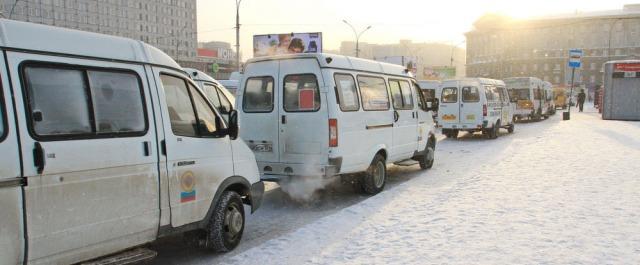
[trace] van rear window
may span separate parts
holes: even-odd
[[[320,109],[320,97],[318,83],[315,74],[303,74],[301,75],[289,75],[284,78],[284,109],[288,112],[301,112],[316,111]]]
[[[63,137],[67,139],[77,137],[99,137],[104,134],[110,137],[122,135],[145,135],[147,127],[144,103],[139,77],[134,73],[122,71],[84,69],[80,67],[56,66],[27,66],[24,70],[29,110],[29,114],[31,118],[31,129],[36,136],[49,137]]]
[[[274,79],[269,76],[264,77],[251,77],[246,81],[246,85],[244,90],[243,103],[243,111],[247,113],[260,113],[271,112],[273,109],[273,95]]]
[[[479,102],[480,98],[480,96],[479,89],[476,87],[463,87],[462,90],[462,101],[465,102]],[[493,95],[492,98],[493,100]]]
[[[458,95],[458,91],[456,87],[446,87],[448,88],[443,88],[442,93],[441,99],[442,103],[456,103],[457,101]]]
[[[384,78],[365,76],[359,76],[357,77],[362,99],[363,109],[368,111],[387,110],[390,108],[389,98]]]

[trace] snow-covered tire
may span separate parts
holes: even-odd
[[[420,157],[419,164],[421,169],[424,170],[432,168],[435,158],[435,141],[431,138],[430,138],[425,148],[424,153],[425,154]],[[431,157],[430,158],[429,153],[432,153]]]
[[[207,247],[212,250],[218,252],[227,252],[233,250],[240,243],[244,229],[245,217],[243,204],[240,195],[233,191],[224,191],[215,207],[214,211],[207,228],[208,232],[208,242]]]
[[[363,176],[362,183],[362,188],[363,192],[370,195],[374,195],[382,191],[386,183],[387,176],[386,161],[384,157],[380,154],[376,154],[371,164]]]
[[[515,123],[511,123],[507,129],[508,131],[508,133],[513,133],[515,129]]]
[[[497,121],[495,125],[494,123],[493,129],[492,127],[489,131],[489,136],[488,134],[489,139],[496,139],[498,138],[498,134],[501,124],[500,126],[500,121]]]

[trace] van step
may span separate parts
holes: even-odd
[[[401,166],[412,166],[418,164],[418,161],[413,160],[409,159],[410,160],[404,160],[399,162],[395,162],[394,165]]]
[[[149,261],[157,256],[157,252],[148,249],[142,248],[134,249],[118,253],[114,255],[109,256],[81,263],[79,265],[118,265],[139,264],[144,262]]]

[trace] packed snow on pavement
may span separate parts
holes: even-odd
[[[329,200],[316,205],[280,208],[274,205],[283,200],[265,200],[265,207],[249,218],[242,243],[239,248],[225,255],[207,254],[175,247],[176,243],[162,243],[156,248],[160,253],[157,263],[206,264],[216,263],[231,264],[519,264],[640,264],[640,136],[640,122],[604,121],[593,110],[583,113],[573,112],[571,121],[561,121],[561,114],[542,122],[518,124],[514,135],[503,131],[497,140],[487,140],[479,135],[462,135],[458,140],[446,139],[438,142],[434,169],[420,172],[417,166],[392,168],[390,184],[384,192],[369,198],[358,195],[348,196],[346,191],[319,200]]]

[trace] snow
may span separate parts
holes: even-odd
[[[269,201],[248,221],[244,239],[239,249],[224,255],[207,254],[182,251],[179,259],[172,257],[175,253],[161,252],[157,262],[208,264],[213,262],[227,264],[523,264],[640,264],[640,136],[640,122],[602,121],[592,108],[583,113],[573,112],[571,121],[562,121],[559,114],[543,122],[518,124],[513,135],[503,130],[498,140],[487,140],[478,135],[465,135],[456,140],[444,139],[437,144],[435,168],[421,172],[417,166],[391,168],[390,184],[384,192],[369,198],[337,192],[318,205],[278,208],[279,200]]]

